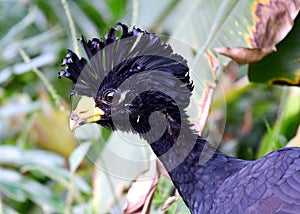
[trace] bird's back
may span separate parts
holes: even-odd
[[[215,193],[214,201],[212,205],[211,213],[264,213],[300,213],[300,148],[284,148],[273,152],[256,161],[249,162],[249,164],[239,171],[225,180]]]

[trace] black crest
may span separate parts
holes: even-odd
[[[97,92],[102,85],[121,77],[123,80],[135,73],[143,71],[159,69],[159,71],[168,73],[180,80],[192,91],[193,86],[189,76],[189,69],[186,60],[179,55],[175,54],[170,46],[159,39],[157,35],[147,32],[135,27],[130,32],[125,24],[118,23],[116,27],[110,29],[103,39],[94,38],[91,40],[86,40],[83,36],[79,39],[89,60],[83,57],[79,58],[77,54],[70,50],[67,50],[67,54],[62,63],[65,68],[59,72],[59,77],[65,76],[73,82],[73,89],[70,95],[83,95],[95,97]]]

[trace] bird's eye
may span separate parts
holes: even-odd
[[[103,98],[105,99],[103,100],[109,103],[112,103],[114,97],[115,91],[109,91],[105,92]]]

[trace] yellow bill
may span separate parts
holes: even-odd
[[[73,131],[77,128],[87,123],[95,122],[101,119],[101,116],[105,114],[104,111],[97,107],[96,108],[96,104],[93,98],[91,97],[87,97],[83,96],[79,101],[76,108],[72,113],[70,119],[70,129]]]

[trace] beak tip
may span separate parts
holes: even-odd
[[[72,132],[74,132],[74,130],[78,128],[87,123],[88,123],[86,119],[85,118],[81,118],[77,119],[71,118],[69,121],[69,126]]]
[[[70,119],[69,124],[69,126],[72,132],[75,130],[75,124],[74,120]]]

